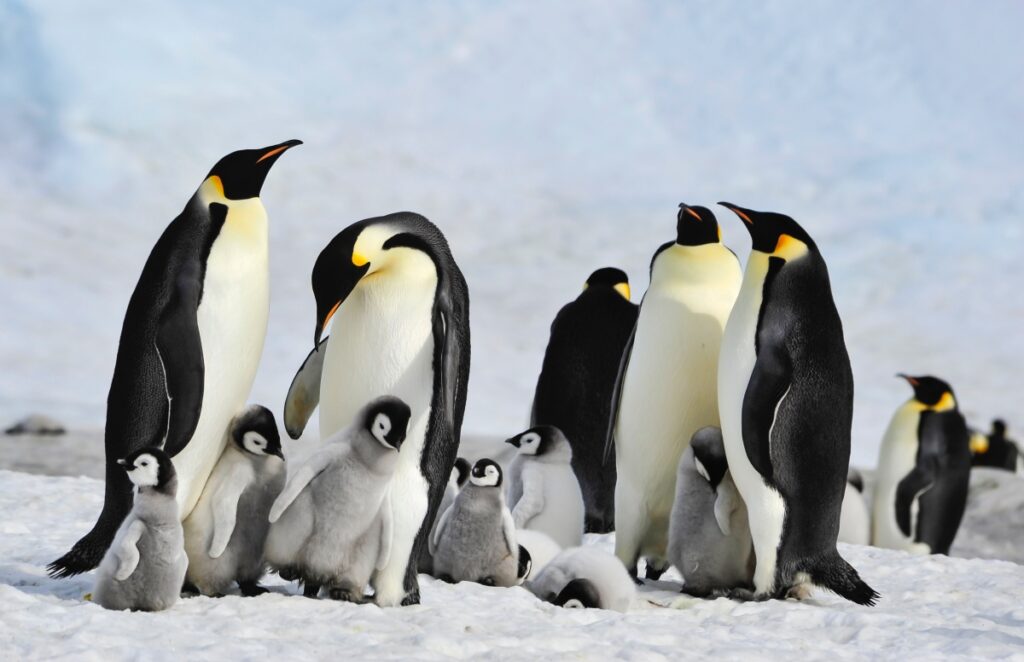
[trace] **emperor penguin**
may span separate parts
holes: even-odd
[[[398,397],[382,396],[365,405],[348,427],[336,433],[289,476],[285,487],[272,506],[269,515],[271,526],[265,553],[272,567],[290,569],[302,579],[308,595],[315,595],[321,586],[327,586],[331,599],[360,602],[373,573],[386,567],[394,551],[395,527],[394,477],[400,464],[400,450],[407,439],[412,413],[408,405]]]
[[[584,546],[566,549],[545,565],[535,578],[526,584],[527,588],[542,600],[567,608],[598,608],[626,613],[636,598],[636,586],[619,560],[614,556],[595,547]]]
[[[431,542],[435,573],[437,577],[449,582],[471,581],[490,586],[516,586],[530,569],[520,566],[520,550],[511,513],[505,503],[502,484],[503,476],[500,465],[484,457],[473,466],[468,483],[460,492],[448,510],[442,514]]]
[[[156,446],[137,450],[126,457],[116,461],[137,491],[132,508],[119,527],[99,566],[92,600],[106,609],[120,610],[159,611],[171,607],[179,597],[188,562],[184,549],[183,534],[175,495],[178,484],[175,469],[168,455]]]
[[[615,493],[616,554],[634,577],[639,557],[648,557],[647,577],[657,579],[667,566],[668,527],[675,493],[676,467],[693,434],[702,427],[719,425],[717,366],[723,330],[740,285],[741,271],[736,255],[721,243],[721,232],[714,214],[705,207],[681,205],[677,216],[676,239],[659,247],[652,258],[650,285],[641,303],[637,323],[623,357],[618,387],[614,397],[606,457],[614,443],[617,478]]]
[[[991,430],[987,436],[979,432],[972,435],[970,447],[972,454],[972,466],[979,466],[1003,469],[1018,473],[1024,473],[1024,462],[1017,443],[1007,437],[1007,424],[1001,419],[993,419],[991,426]]]
[[[531,425],[553,425],[564,433],[572,448],[572,466],[581,487],[586,507],[585,531],[606,534],[614,529],[614,494],[616,479],[615,462],[602,462],[613,393],[623,352],[637,320],[639,306],[630,301],[630,287],[627,274],[618,268],[606,267],[593,271],[578,297],[561,308],[551,325],[550,334],[534,396]]]
[[[466,458],[458,457],[453,468],[447,485],[435,518],[430,530],[430,536],[433,537],[439,517],[450,507],[461,488],[468,480],[471,468]],[[428,544],[423,546],[419,559],[418,572],[433,575],[433,558],[430,552],[429,538]]]
[[[752,238],[752,250],[747,262],[742,288],[726,327],[719,366],[718,388],[723,437],[730,471],[747,508],[755,552],[754,598],[763,599],[805,595],[809,584],[824,587],[858,604],[873,605],[878,596],[837,552],[836,544],[849,461],[853,398],[853,378],[825,262],[811,236],[791,217],[752,210],[721,202],[741,219]]]
[[[838,542],[850,544],[869,545],[871,537],[871,517],[863,495],[863,479],[860,473],[852,469],[848,476],[841,509]]]
[[[584,504],[579,482],[571,467],[572,449],[569,442],[558,428],[550,425],[542,425],[533,427],[506,440],[519,450],[509,467],[506,494],[516,528],[543,531],[563,548],[581,545],[584,525]]]
[[[965,510],[971,463],[967,426],[951,387],[943,380],[929,376],[916,377],[901,375],[911,386],[915,394],[896,411],[883,438],[879,459],[873,506],[873,542],[875,546],[903,550],[923,554],[948,554]]]
[[[752,543],[746,507],[729,472],[721,431],[714,427],[706,427],[696,432],[679,463],[675,499],[669,531],[669,560],[684,576],[683,592],[698,597],[705,597],[716,591],[751,587],[754,560]]]
[[[236,582],[243,596],[257,596],[267,591],[257,583],[265,573],[264,547],[269,529],[268,515],[272,504],[284,487],[285,465],[277,424],[272,412],[263,406],[252,405],[234,419],[229,430],[230,440],[213,470],[196,507],[184,521],[185,549],[189,559],[186,587],[209,597],[222,595]]]
[[[314,348],[294,378],[285,407],[286,430],[297,439],[320,400],[320,434],[326,438],[349,423],[363,404],[386,393],[399,397],[415,411],[393,480],[394,516],[394,544],[388,565],[374,575],[375,601],[382,606],[418,603],[417,563],[450,476],[459,445],[469,372],[470,350],[469,301],[467,286],[440,229],[419,214],[403,212],[357,222],[334,237],[319,255],[311,275],[317,310]],[[333,319],[334,340],[320,339]]]
[[[69,552],[49,565],[50,576],[67,577],[95,568],[132,505],[132,486],[116,461],[143,447],[160,446],[173,458],[179,482],[177,498],[181,518],[189,516],[226,444],[225,430],[248,398],[263,348],[269,304],[268,231],[267,216],[259,195],[270,168],[286,150],[302,143],[292,140],[269,147],[233,152],[216,163],[179,216],[170,223],[150,253],[126,310],[108,399],[105,431],[106,483],[104,505],[96,525]]]

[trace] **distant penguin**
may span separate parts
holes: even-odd
[[[572,450],[568,441],[557,427],[541,424],[506,440],[519,450],[509,468],[506,494],[516,528],[537,530],[546,533],[563,548],[577,546],[582,542],[584,522],[584,504],[579,482],[571,466]]]
[[[634,582],[616,557],[595,547],[584,546],[566,549],[548,563],[535,579],[527,583],[527,588],[542,600],[565,607],[606,609],[626,613],[636,598],[636,588]]]
[[[878,596],[837,552],[840,516],[849,462],[853,399],[853,378],[843,336],[842,324],[832,296],[827,267],[813,239],[795,220],[782,214],[753,211],[722,202],[740,218],[753,239],[742,288],[726,327],[719,366],[718,389],[723,433],[729,469],[747,507],[756,558],[754,585],[757,598],[779,598],[806,593],[808,583],[826,588],[855,603],[872,605]]]
[[[132,508],[121,524],[99,567],[92,600],[106,609],[120,610],[159,611],[170,607],[178,600],[188,561],[184,549],[183,534],[176,501],[177,477],[171,460],[160,448],[142,448],[117,462],[137,489]]]
[[[1007,437],[1007,427],[1005,422],[999,418],[992,421],[991,430],[988,435],[977,433],[971,437],[972,466],[979,466],[1003,469],[1013,472],[1024,473],[1024,463],[1018,445]]]
[[[729,472],[721,430],[707,426],[696,432],[679,462],[675,499],[669,531],[669,560],[684,577],[683,592],[699,597],[705,597],[714,591],[751,587],[754,559],[746,508]]]
[[[635,577],[638,558],[648,557],[647,577],[656,579],[667,565],[668,526],[675,493],[676,471],[680,459],[695,431],[705,426],[719,426],[717,367],[723,330],[740,285],[741,271],[736,255],[722,244],[719,224],[709,209],[682,204],[677,215],[676,240],[660,246],[652,259],[650,285],[642,301],[636,327],[624,354],[619,383],[613,401],[611,431],[606,448],[606,458],[614,442],[617,477],[615,500],[616,554]]]
[[[871,537],[871,522],[869,510],[863,496],[863,478],[857,470],[851,470],[848,477],[841,509],[838,542],[850,544],[869,545]]]
[[[270,168],[286,150],[302,143],[293,140],[266,148],[233,152],[218,161],[181,213],[165,230],[148,257],[125,314],[108,400],[105,430],[106,486],[103,510],[92,530],[65,555],[48,566],[52,577],[67,577],[95,568],[132,505],[132,487],[115,460],[144,447],[160,446],[173,458],[179,482],[177,497],[181,518],[189,516],[226,444],[225,432],[232,418],[244,408],[261,358],[267,323],[269,296],[268,235],[267,216],[259,195]]]
[[[318,257],[311,278],[317,306],[314,348],[293,380],[285,409],[286,430],[297,439],[320,400],[320,432],[325,438],[346,425],[366,402],[387,393],[404,399],[414,413],[393,482],[394,510],[394,543],[388,566],[373,576],[374,600],[381,606],[419,603],[417,565],[422,547],[426,543],[458,452],[469,374],[470,352],[469,298],[466,283],[439,228],[419,214],[404,212],[354,223],[332,239]],[[334,340],[320,339],[333,319]]]
[[[580,483],[586,506],[586,532],[606,533],[614,529],[614,495],[616,475],[614,462],[603,462],[603,449],[606,439],[611,402],[622,355],[636,322],[640,307],[630,301],[630,289],[627,275],[619,269],[607,267],[593,271],[578,297],[561,308],[551,325],[550,336],[534,396],[531,425],[549,424],[561,429],[572,447],[572,466]]]
[[[430,530],[431,540],[437,527],[437,522],[440,517],[454,501],[461,488],[468,479],[471,468],[466,458],[458,457],[452,471],[441,502],[438,511]],[[419,573],[433,574],[433,558],[430,552],[430,544],[422,547],[418,568]]]
[[[408,404],[397,398],[385,395],[364,406],[349,427],[333,435],[325,444],[289,475],[287,483],[270,510],[271,528],[266,547],[267,560],[273,568],[285,569],[299,576],[305,585],[307,595],[315,595],[321,586],[326,586],[331,599],[360,602],[373,573],[386,567],[393,552],[394,528],[393,478],[400,463],[399,453],[406,439],[412,414]]]
[[[264,548],[269,528],[268,515],[272,504],[284,487],[285,469],[280,437],[275,419],[271,410],[254,404],[234,419],[229,430],[230,440],[214,469],[195,508],[184,522],[185,548],[189,559],[186,587],[204,595],[213,596],[222,595],[236,582],[243,596],[254,596],[267,592],[258,582],[265,573]]]
[[[968,491],[971,461],[967,428],[952,390],[947,383],[934,377],[914,377],[901,375],[912,387],[915,395],[896,411],[883,438],[879,459],[873,504],[873,542],[875,546],[921,553],[948,554],[964,513]]]
[[[473,466],[468,484],[460,491],[454,502],[439,520],[432,542],[435,576],[449,582],[471,581],[491,586],[514,586],[522,579],[519,563],[519,548],[512,516],[504,501],[501,468],[491,460],[483,458]]]

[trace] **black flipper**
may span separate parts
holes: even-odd
[[[914,500],[921,494],[929,489],[935,481],[936,469],[936,458],[920,458],[916,467],[900,481],[897,487],[895,499],[895,512],[897,524],[905,536],[912,539],[913,535],[911,529],[911,508]]]
[[[742,410],[742,435],[747,456],[752,465],[765,480],[771,480],[773,473],[770,454],[770,433],[780,402],[788,391],[791,381],[791,366],[784,345],[771,342],[761,341],[754,367],[745,392]]]
[[[614,432],[617,420],[620,398],[625,375],[627,370],[636,334],[636,324],[633,329],[623,350],[615,385],[612,394],[606,438],[602,462],[605,466],[614,454]]]
[[[202,407],[204,387],[204,362],[197,313],[202,290],[202,271],[198,262],[193,261],[183,265],[174,282],[174,290],[162,314],[155,341],[163,371],[169,402],[168,422],[164,449],[172,458],[182,451],[191,439],[199,420]]]
[[[328,337],[324,337],[320,342],[308,355],[296,373],[289,388],[284,408],[284,420],[287,433],[293,439],[298,439],[302,434],[313,412],[319,404],[323,365]]]

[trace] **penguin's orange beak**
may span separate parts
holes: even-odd
[[[748,210],[742,208],[728,202],[720,201],[718,204],[727,208],[738,216],[748,225],[753,225],[753,222]]]

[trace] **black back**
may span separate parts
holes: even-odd
[[[1006,423],[1000,419],[995,419],[992,423],[992,429],[986,437],[988,442],[987,450],[974,453],[972,457],[972,465],[1003,469],[1013,472],[1017,470],[1020,452],[1017,443],[1006,436]]]
[[[921,413],[918,431],[919,444],[916,464],[921,467],[929,467],[932,477],[931,487],[920,495],[915,540],[928,544],[933,553],[948,554],[960,524],[966,505],[971,464],[969,445],[969,436],[964,418],[957,408],[940,412],[926,410]]]
[[[638,317],[639,306],[628,301],[613,288],[615,283],[598,281],[595,276],[606,270],[599,270],[591,276],[592,283],[575,299],[560,310],[551,326],[550,337],[535,391],[531,425],[548,424],[561,428],[572,448],[572,466],[581,486],[586,507],[586,531],[604,533],[614,529],[614,495],[616,471],[614,462],[602,462],[612,397],[623,352]]]

